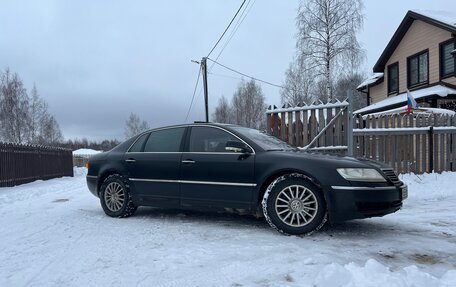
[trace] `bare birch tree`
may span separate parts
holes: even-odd
[[[4,141],[16,143],[27,143],[29,136],[29,128],[30,118],[28,113],[29,105],[29,101],[28,96],[22,82],[17,74],[12,72],[7,68],[6,71],[1,74],[0,83],[0,136]]]
[[[299,51],[304,58],[308,60],[308,68],[316,72],[316,77],[320,77],[324,79],[325,89],[325,96],[330,99],[333,99],[332,87],[337,80],[336,73],[340,73],[347,67],[354,64],[353,59],[362,59],[363,52],[357,40],[356,33],[362,28],[364,17],[362,13],[363,5],[362,0],[304,0],[300,5],[297,18],[298,34],[297,46]]]
[[[233,122],[236,124],[247,127],[259,129],[264,129],[266,120],[265,119],[265,113],[266,109],[265,98],[260,85],[258,84],[253,80],[247,81],[242,80],[233,96],[232,102],[233,114]]]
[[[50,115],[46,112],[41,119],[41,123],[39,129],[39,135],[36,143],[44,145],[56,145],[64,141],[64,139],[60,129],[59,125],[54,116]]]
[[[221,123],[232,123],[232,109],[229,103],[225,97],[226,96],[222,96],[218,101],[218,105],[215,110],[214,115],[213,113],[214,122]]]
[[[298,55],[289,65],[289,66],[285,73],[285,81],[283,85],[285,87],[280,90],[282,104],[290,105],[294,107],[300,104],[310,104],[313,100],[314,79],[313,72],[307,68],[307,64],[304,57]]]
[[[29,128],[29,142],[36,144],[38,143],[43,144],[43,142],[46,137],[41,133],[45,131],[42,126],[46,124],[47,117],[49,119],[48,112],[48,108],[47,104],[39,95],[35,84],[33,87],[30,96],[30,100],[29,113],[30,117]],[[55,133],[61,133],[59,128],[59,131],[55,131]]]
[[[142,122],[138,115],[131,113],[129,117],[126,122],[125,131],[125,136],[127,139],[132,137],[140,133],[149,129],[151,129],[150,128],[147,122],[143,120]]]

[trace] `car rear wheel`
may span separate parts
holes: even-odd
[[[271,226],[281,232],[286,234],[297,235],[309,235],[323,226],[327,219],[327,214],[325,202],[322,192],[307,179],[296,174],[280,177],[269,186],[263,198],[262,205],[264,214],[266,219]]]
[[[137,209],[132,200],[129,190],[129,185],[127,180],[123,176],[116,174],[107,177],[104,181],[100,189],[100,199],[101,205],[104,211],[108,216],[115,217],[128,217],[134,214]]]

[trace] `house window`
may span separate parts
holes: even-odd
[[[408,74],[408,87],[412,87],[428,83],[428,50],[425,51],[407,58]]]
[[[455,41],[456,40],[452,39],[451,40],[444,42],[440,44],[440,77],[442,78],[455,75],[455,67],[456,57],[454,57],[451,53],[455,48]]]
[[[395,63],[388,66],[388,94],[398,93],[399,87],[399,72],[398,63]]]

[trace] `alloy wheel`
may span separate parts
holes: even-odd
[[[311,222],[316,216],[318,209],[317,199],[314,193],[309,189],[301,185],[290,185],[281,190],[278,195],[275,202],[275,207],[276,213],[282,222],[290,226],[297,227],[302,227]]]

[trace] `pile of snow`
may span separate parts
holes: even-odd
[[[409,200],[442,200],[446,199],[450,197],[456,197],[456,189],[455,185],[456,181],[456,172],[442,172],[441,174],[435,173],[426,173],[421,175],[417,175],[412,173],[408,174],[402,174],[399,176],[401,180],[407,183],[408,188],[411,192],[409,196]]]
[[[89,156],[103,152],[104,151],[100,151],[91,149],[87,149],[81,148],[83,149],[80,149],[73,151],[73,156]]]
[[[362,89],[360,88],[366,87],[371,84],[375,83],[382,78],[383,78],[384,74],[385,73],[374,73],[374,74],[370,76],[360,84],[357,88],[358,89]]]
[[[449,270],[439,279],[421,271],[415,266],[406,267],[398,271],[392,271],[387,267],[372,259],[368,259],[364,266],[360,266],[354,263],[350,263],[343,266],[337,263],[333,263],[326,266],[320,271],[314,281],[312,286],[330,287],[339,286],[367,287],[388,286],[408,286],[444,287],[456,286],[456,270]]]

